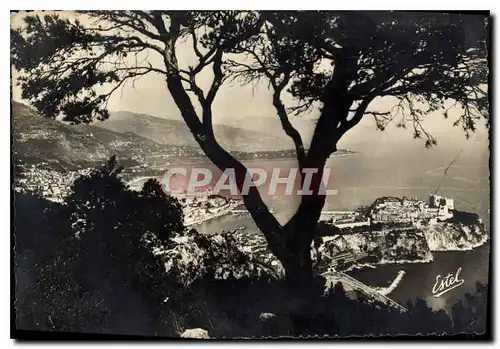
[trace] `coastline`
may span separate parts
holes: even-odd
[[[435,231],[436,237],[444,233],[448,237],[442,241],[438,239],[441,245],[433,244],[428,240],[429,236],[419,229],[422,234],[416,234],[410,232],[403,234],[395,234],[396,239],[402,243],[405,251],[400,252],[394,251],[384,256],[379,256],[380,260],[364,261],[347,266],[341,271],[346,272],[381,268],[385,266],[394,265],[431,264],[434,260],[433,252],[461,252],[472,251],[479,247],[488,243],[490,235],[483,231],[481,236],[476,236],[477,238],[473,239],[465,238],[469,241],[461,241],[452,228],[447,226],[443,226],[445,231]],[[207,221],[232,214],[236,216],[248,214],[247,210],[228,207],[225,210],[199,218],[186,224],[187,227],[192,227]],[[368,242],[376,243],[378,239],[369,238],[361,232],[353,234],[363,236],[362,240],[368,239]],[[406,253],[406,247],[413,247],[417,240],[417,251],[411,254]],[[393,249],[388,244],[388,251]],[[449,234],[446,231],[446,227],[450,229]],[[376,231],[378,236],[382,231]],[[379,241],[383,246],[385,242]],[[343,246],[342,243],[339,248]]]
[[[464,252],[471,251],[486,244],[490,241],[489,236],[485,234],[484,239],[480,240],[478,243],[470,245],[471,246],[460,248],[455,248],[457,247],[449,248],[444,248],[430,249],[431,252]]]
[[[211,220],[222,216],[227,215],[231,213],[230,211],[222,211],[224,212],[219,212],[215,214],[212,216],[200,218],[200,219],[192,221],[187,221],[189,222],[184,221],[184,225],[186,228],[195,225],[203,223],[203,222]]]
[[[296,161],[296,157],[279,157],[275,158],[270,158],[248,159],[239,159],[240,162],[247,163],[267,161],[277,162],[286,161]],[[204,161],[169,162],[165,165],[171,166],[180,165],[188,165],[209,164],[213,164],[209,159],[205,159],[199,158]],[[359,150],[355,152],[348,153],[342,154],[333,154],[332,156],[333,158],[340,157],[352,156],[362,154]]]
[[[355,264],[342,271],[347,272],[355,270],[372,269],[377,269],[377,266],[381,265],[406,264],[424,264],[433,262],[434,260],[432,255],[427,258],[416,259],[410,260],[405,259],[397,260],[384,259],[383,257],[380,261],[373,263],[367,263]]]

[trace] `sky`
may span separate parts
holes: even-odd
[[[110,111],[126,110],[138,113],[144,113],[159,117],[171,118],[181,120],[180,113],[168,91],[164,77],[153,72],[136,81],[133,86],[130,82],[121,90],[117,91],[109,100],[108,107]],[[262,80],[252,85],[241,86],[238,82],[225,82],[220,89],[214,101],[213,107],[214,123],[226,123],[226,119],[235,118],[269,117],[277,118],[275,110],[272,104],[271,92],[268,87],[266,81]],[[450,118],[445,120],[440,111],[427,115],[424,125],[429,131],[450,144],[461,144],[465,139],[463,131],[457,127],[453,127],[453,117],[458,115],[461,110],[457,107],[450,110]],[[366,115],[363,121],[342,138],[344,143],[360,138],[381,137],[377,132],[372,116]],[[177,51],[179,64],[185,68],[196,63],[196,58],[193,54],[190,41],[178,45]],[[400,138],[408,141],[412,139],[411,128],[405,131],[397,129],[393,124],[383,137]],[[388,110],[394,105],[394,101],[389,99],[379,99],[372,102],[369,109],[374,110]],[[198,84],[207,91],[213,75],[208,68],[197,79]],[[477,133],[471,138],[483,142],[488,133],[481,120]],[[147,56],[149,61],[153,66],[163,66],[162,59],[158,53],[153,52]],[[19,27],[24,13],[11,14],[11,26]],[[284,93],[282,100],[286,106],[291,106],[298,102],[290,94]],[[13,84],[13,99],[27,103],[21,99],[21,89]],[[309,114],[300,117],[307,119],[313,119],[319,115],[319,110],[314,110]],[[74,17],[73,12],[63,12],[62,17]],[[84,24],[89,23],[88,19],[80,16],[79,20]],[[306,124],[306,128],[314,128],[314,123]],[[17,72],[13,71],[13,81],[16,81]]]

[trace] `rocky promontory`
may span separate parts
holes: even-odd
[[[348,270],[352,268],[357,267],[379,264],[398,263],[423,263],[432,261],[433,257],[425,236],[422,230],[415,228],[407,228],[403,229],[364,230],[366,231],[347,234],[339,234],[320,238],[315,241],[315,258],[318,269],[322,270],[329,267],[334,267],[338,270]]]
[[[430,251],[460,251],[471,250],[484,244],[488,241],[488,236],[483,223],[477,214],[465,212],[455,211],[453,218],[436,224],[422,226],[421,228],[429,245]]]
[[[320,270],[331,266],[343,270],[377,264],[398,263],[412,263],[429,262],[433,260],[432,251],[455,251],[470,250],[480,246],[488,241],[488,234],[480,217],[477,214],[455,210],[453,199],[430,194],[428,202],[413,198],[384,197],[377,199],[370,207],[354,211],[342,211],[332,212],[332,216],[327,220],[319,223],[314,249]]]

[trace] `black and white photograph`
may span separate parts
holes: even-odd
[[[488,11],[438,11],[102,10],[10,12],[11,148],[12,337],[28,339],[30,335],[53,338],[180,339],[326,339],[448,336],[461,335],[473,339],[491,335],[491,173],[492,169],[491,86],[492,19]]]

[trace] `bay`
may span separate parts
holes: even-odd
[[[437,151],[411,147],[405,149],[383,154],[358,153],[354,155],[333,157],[327,163],[333,177],[333,187],[338,190],[338,194],[328,197],[324,210],[352,210],[362,206],[370,205],[374,200],[382,196],[417,197],[426,201],[429,194],[434,192],[454,199],[456,210],[474,212],[480,215],[488,232],[490,228],[490,197],[488,152],[460,151],[460,155],[445,173],[446,168],[457,155],[460,149],[442,148]],[[474,292],[476,282],[488,282],[490,245],[486,244],[471,251],[434,252],[434,261],[429,263],[380,265],[373,269],[354,270],[348,273],[367,284],[377,286],[387,286],[400,269],[407,273],[402,281],[389,296],[403,305],[410,299],[423,298],[434,308],[450,310],[453,303],[464,297],[465,292]],[[240,215],[228,215],[204,222],[195,227],[201,232],[209,234],[244,226],[249,230],[258,230],[248,213]],[[265,203],[276,211],[276,216],[280,222],[286,222],[293,214],[298,204],[298,198],[289,196],[271,197],[262,192]],[[432,296],[432,288],[438,274],[444,276],[462,267],[461,277],[465,280],[464,284],[438,298]],[[282,168],[296,167],[296,163],[289,159],[281,161],[273,161],[273,165]]]

